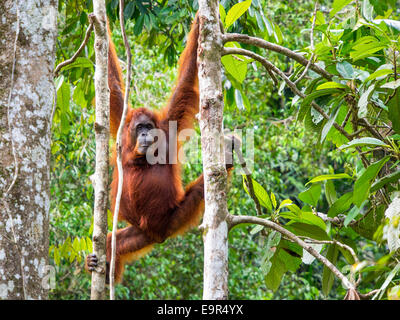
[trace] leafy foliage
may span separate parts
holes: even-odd
[[[354,261],[348,251],[334,244],[311,244],[348,276],[363,275],[359,290],[366,292],[380,287],[378,298],[397,298],[399,290],[397,254],[386,249],[389,220],[384,216],[388,205],[399,191],[400,135],[399,29],[395,1],[320,1],[325,6],[317,11],[314,32],[314,49],[309,45],[314,1],[304,0],[296,2],[295,10],[291,1],[250,0],[241,2],[225,0],[220,4],[220,15],[226,31],[247,34],[296,50],[332,75],[329,80],[309,69],[296,86],[307,96],[303,100],[289,89],[284,81],[275,86],[268,72],[253,60],[239,55],[223,57],[224,76],[225,128],[248,128],[254,131],[255,159],[252,177],[256,195],[262,207],[262,217],[275,221],[297,235],[315,241],[340,241],[354,250],[360,261]],[[53,120],[51,225],[50,256],[57,268],[57,287],[52,293],[53,298],[89,298],[89,278],[82,270],[82,258],[90,249],[93,190],[89,178],[94,169],[93,86],[94,55],[92,39],[76,62],[63,69],[56,80],[57,102]],[[343,297],[344,291],[330,272],[296,245],[265,228],[245,225],[234,228],[229,235],[230,299],[314,299]],[[124,13],[133,56],[134,89],[131,93],[131,105],[159,108],[165,103],[174,81],[176,61],[185,44],[185,36],[198,5],[196,1],[136,1],[126,1]],[[202,290],[202,240],[197,230],[183,237],[179,237],[159,246],[151,253],[127,268],[123,283],[117,287],[117,297],[121,299],[200,299]],[[92,11],[90,0],[59,1],[59,33],[57,53],[57,63],[70,58],[82,41],[88,22],[87,15]],[[234,174],[231,184],[228,204],[232,214],[256,214],[243,177]],[[305,66],[273,52],[268,52],[268,59],[285,72],[293,82],[304,72]],[[117,22],[118,0],[109,0],[106,6],[119,56],[123,59],[124,53]],[[202,171],[199,157],[197,163],[187,163],[184,168],[187,183]],[[262,55],[263,51],[253,46],[236,43],[226,45],[247,49]],[[317,216],[316,212],[325,213],[328,218],[337,218],[342,223],[334,224]],[[314,100],[328,116],[322,116],[311,104]]]

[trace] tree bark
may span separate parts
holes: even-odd
[[[222,41],[219,22],[218,2],[213,0],[199,0],[200,33],[198,55],[198,70],[200,94],[200,123],[205,193],[205,212],[202,227],[204,231],[203,237],[204,241],[204,278],[203,299],[219,300],[228,298],[228,227],[226,219],[228,214],[226,201],[227,185],[227,173],[225,167],[223,128],[222,124],[223,116],[223,96],[221,76],[221,59]]]
[[[0,24],[0,187],[0,299],[47,299],[49,286],[47,282],[49,268],[48,263],[50,187],[51,118],[54,93],[53,71],[55,60],[55,49],[58,0],[43,0],[23,1],[1,0],[0,5],[1,18]]]
[[[106,299],[105,281],[106,263],[107,214],[108,200],[108,190],[109,150],[109,99],[108,76],[108,44],[106,8],[104,0],[93,0],[94,13],[89,17],[93,23],[95,35],[95,58],[96,62],[95,79],[96,120],[95,125],[96,153],[96,163],[94,183],[95,194],[94,213],[93,244],[93,252],[99,258],[98,267],[92,274],[91,300]]]

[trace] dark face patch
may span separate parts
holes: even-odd
[[[154,137],[151,130],[155,128],[155,124],[147,115],[143,114],[138,117],[138,118],[134,120],[134,123],[131,129],[132,136],[134,144],[137,146],[137,152],[140,154],[145,154],[148,148],[154,141]]]

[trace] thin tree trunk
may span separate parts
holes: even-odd
[[[226,191],[227,173],[225,167],[223,130],[222,126],[223,114],[223,97],[221,77],[221,56],[222,42],[219,21],[218,1],[213,0],[199,0],[200,31],[198,63],[199,69],[200,107],[200,123],[205,191],[205,212],[202,226],[204,231],[204,278],[203,299],[228,299],[228,243],[227,239],[228,229],[226,218],[228,214],[226,200]]]
[[[94,13],[89,17],[93,23],[95,34],[95,51],[96,69],[95,73],[96,111],[95,134],[96,144],[96,163],[94,183],[95,192],[94,215],[93,242],[93,252],[99,258],[98,267],[92,274],[91,300],[106,299],[105,281],[106,263],[107,214],[108,200],[108,181],[109,159],[109,101],[108,74],[108,40],[106,18],[106,9],[104,0],[93,0]]]
[[[110,281],[110,300],[115,300],[115,287],[114,282],[115,274],[116,246],[116,238],[118,223],[119,210],[123,184],[122,149],[122,134],[129,106],[128,102],[129,98],[131,75],[131,52],[125,29],[124,20],[124,0],[119,0],[120,9],[119,14],[121,31],[124,42],[127,58],[127,75],[125,87],[124,104],[122,115],[117,134],[116,141],[117,159],[118,181],[118,187],[114,211],[113,222],[111,249],[110,273],[109,277]]]
[[[46,281],[48,277],[49,217],[50,195],[50,175],[51,117],[54,94],[53,72],[55,60],[55,51],[57,12],[58,0],[26,1],[0,0],[0,25],[0,188],[0,299],[47,299],[49,286]]]

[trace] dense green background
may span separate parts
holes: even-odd
[[[94,64],[93,37],[84,52],[75,64],[64,69],[57,79],[58,98],[53,127],[51,191],[51,222],[50,257],[57,270],[56,288],[51,291],[52,299],[88,299],[90,295],[90,277],[83,271],[83,260],[90,248],[93,201],[93,188],[88,178],[94,173],[94,109],[91,103],[94,97],[93,76]],[[312,178],[322,174],[345,173],[358,175],[362,166],[359,156],[351,150],[340,151],[335,144],[341,138],[333,132],[324,143],[320,143],[321,130],[295,120],[300,103],[291,103],[294,95],[286,86],[275,85],[260,64],[248,64],[246,77],[242,84],[226,70],[224,74],[225,104],[224,127],[230,129],[254,129],[255,151],[253,178],[270,193],[274,193],[278,203],[289,198],[301,208],[304,204],[297,195],[307,189],[304,185]],[[197,1],[185,0],[144,2],[126,0],[125,11],[126,26],[133,55],[133,84],[131,92],[131,104],[135,107],[161,108],[167,100],[175,79],[177,60],[185,44],[185,38],[197,8]],[[255,231],[251,225],[234,229],[229,236],[229,299],[342,299],[345,292],[336,279],[332,290],[328,290],[322,265],[315,261],[310,265],[302,264],[297,268],[284,274],[278,290],[271,290],[263,270],[266,241],[265,233]],[[202,299],[203,245],[200,231],[194,230],[184,236],[169,240],[155,248],[151,253],[126,268],[122,284],[117,286],[116,293],[118,299]],[[309,36],[315,1],[259,1],[253,1],[250,8],[228,31],[254,35],[295,50],[303,50],[310,57]],[[365,292],[380,287],[396,261],[396,255],[389,255],[381,234],[373,240],[360,236],[352,228],[330,229],[330,237],[342,240],[356,250],[360,261],[368,261],[359,290]],[[59,0],[59,32],[57,54],[57,63],[71,57],[83,39],[88,23],[87,15],[92,11],[91,1],[73,0]],[[315,29],[315,40],[320,60],[330,61],[332,50],[320,46],[322,33],[329,29],[343,29],[344,16],[330,17],[329,12],[339,1],[322,1],[320,7],[320,32]],[[243,177],[234,173],[230,185],[228,208],[232,214],[256,215],[254,204],[243,188]],[[123,62],[125,56],[120,34],[118,17],[118,0],[107,1],[107,8],[119,57]],[[385,62],[383,57],[373,67],[352,61],[338,39],[331,37],[332,47],[343,48],[335,52],[337,61],[347,61],[371,73]],[[395,1],[371,1],[370,5],[374,13],[393,19],[400,17],[398,10],[390,14],[389,10],[395,8]],[[284,71],[290,73],[301,68],[282,55],[267,52],[266,57]],[[184,183],[190,182],[202,172],[199,156],[197,163],[184,165]],[[353,181],[335,180],[334,184],[338,197],[351,189]],[[319,212],[327,212],[331,204],[326,199],[324,187],[317,206]],[[347,274],[349,268],[344,256],[339,254],[337,266]],[[227,13],[236,2],[228,0],[221,2]],[[300,84],[300,88],[309,86],[314,78],[306,77]],[[382,155],[366,154],[369,160],[380,160]],[[389,32],[399,49],[398,33]],[[343,41],[355,42],[360,35],[352,35]],[[347,16],[354,14],[355,4],[350,4]],[[359,32],[367,36],[370,29],[362,27]],[[399,188],[398,183],[391,188],[389,196]],[[398,284],[398,276],[393,279],[391,286]],[[263,50],[247,47],[262,54]],[[328,246],[321,252],[327,255]],[[264,207],[265,214],[272,213]],[[393,93],[381,92],[385,96]],[[398,169],[395,162],[393,172]]]

